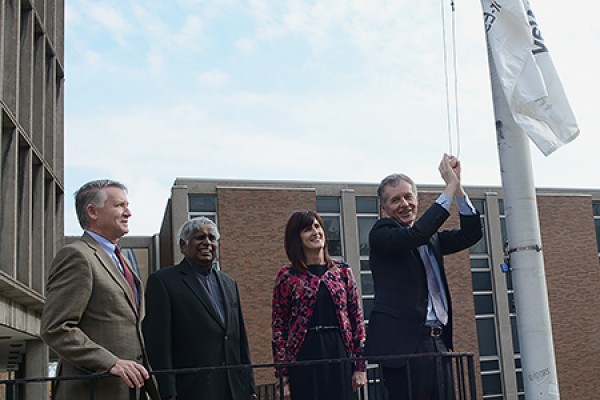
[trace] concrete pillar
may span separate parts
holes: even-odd
[[[189,206],[188,197],[189,191],[187,185],[175,185],[172,189],[171,202],[172,200],[172,232],[173,254],[173,259],[174,263],[180,262],[182,258],[180,251],[179,244],[177,236],[179,228],[189,219]]]
[[[48,348],[39,340],[26,341],[26,350],[24,364],[26,377],[44,377],[48,376],[48,366],[49,362],[48,353]],[[25,396],[21,397],[26,400],[40,400],[49,398],[50,388],[50,384],[47,382],[43,382],[39,383],[29,383],[22,388],[22,392]]]
[[[341,192],[341,213],[343,232],[345,260],[351,265],[353,274],[354,274],[360,294],[362,295],[360,273],[360,267],[358,231],[356,213],[355,191],[352,189],[342,189]]]
[[[486,229],[488,236],[491,276],[493,281],[494,295],[494,300],[496,307],[496,325],[499,349],[499,353],[502,375],[502,379],[504,383],[504,398],[508,400],[514,400],[518,399],[518,391],[516,377],[511,323],[509,306],[507,298],[507,286],[505,273],[501,270],[500,265],[504,260],[504,244],[502,239],[498,201],[498,197],[497,193],[489,192],[485,194],[487,224]]]

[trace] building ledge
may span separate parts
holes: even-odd
[[[41,311],[45,303],[43,296],[20,282],[11,277],[4,272],[0,270],[0,292],[4,298],[11,300],[28,308],[35,311]]]

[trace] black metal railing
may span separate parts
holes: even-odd
[[[424,357],[433,358],[438,372],[437,393],[445,393],[444,400],[477,400],[476,382],[473,357],[473,353],[450,353],[434,353],[394,356],[371,357],[367,359],[357,358],[333,359],[295,362],[296,363],[261,364],[191,368],[172,370],[155,370],[150,373],[156,376],[171,374],[205,374],[210,382],[210,375],[219,371],[248,369],[273,371],[291,367],[311,366],[352,362],[363,360],[368,362],[367,374],[368,384],[358,390],[356,396],[356,400],[385,400],[387,396],[382,383],[382,375],[379,363],[387,361],[403,361],[410,365],[411,361]],[[60,381],[87,381],[89,385],[89,400],[94,400],[94,387],[101,380],[110,379],[114,380],[114,384],[123,384],[121,379],[107,373],[88,374],[90,375],[62,377],[36,377],[0,380],[0,389],[4,385],[5,400],[16,400],[21,399],[20,391],[27,385],[44,383],[48,384],[48,398],[51,399],[54,385]],[[282,375],[272,383],[257,385],[258,400],[283,400],[283,394],[277,388],[284,384]],[[129,400],[138,400],[136,390],[129,390]],[[449,368],[448,380],[443,379],[442,368]],[[406,368],[409,385],[411,381],[410,368]],[[328,399],[319,399],[317,394],[316,400],[330,400]]]

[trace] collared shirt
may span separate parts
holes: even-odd
[[[425,253],[430,261],[434,273],[440,289],[441,300],[447,311],[448,309],[448,298],[442,281],[441,272],[437,260],[428,245],[423,245]],[[477,211],[472,204],[468,196],[465,193],[465,196],[456,196],[456,200],[460,215],[470,216],[476,215]],[[432,305],[431,294],[429,294],[425,325],[432,326],[436,326],[440,325]],[[452,197],[442,193],[436,201],[439,204],[448,211],[452,203]]]
[[[123,268],[115,253],[116,245],[109,240],[98,234],[92,231],[86,230],[86,234],[87,233],[95,240],[96,240],[110,257],[115,265],[119,270],[123,275],[124,273]]]
[[[197,278],[206,290],[217,313],[220,318],[222,323],[225,324],[225,318],[224,295],[222,292],[214,271],[214,267],[207,268],[203,268],[190,262],[192,265]]]
[[[92,231],[86,230],[85,232],[90,235],[93,239],[97,241],[109,256],[115,265],[124,277],[124,272],[123,267],[120,262],[115,253],[116,244],[112,242],[104,237]],[[138,299],[139,294],[139,290],[136,284],[135,286],[135,298]]]
[[[477,212],[475,208],[472,204],[467,194],[464,196],[455,196],[460,215],[470,216],[475,215]],[[448,211],[452,203],[452,197],[442,193],[435,201]]]

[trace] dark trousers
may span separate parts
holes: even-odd
[[[438,357],[420,357],[410,359],[406,366],[396,368],[383,366],[382,371],[384,385],[388,392],[388,400],[451,400],[455,399],[452,376],[451,361]],[[435,353],[448,351],[440,337],[423,336],[417,348],[416,353]]]

